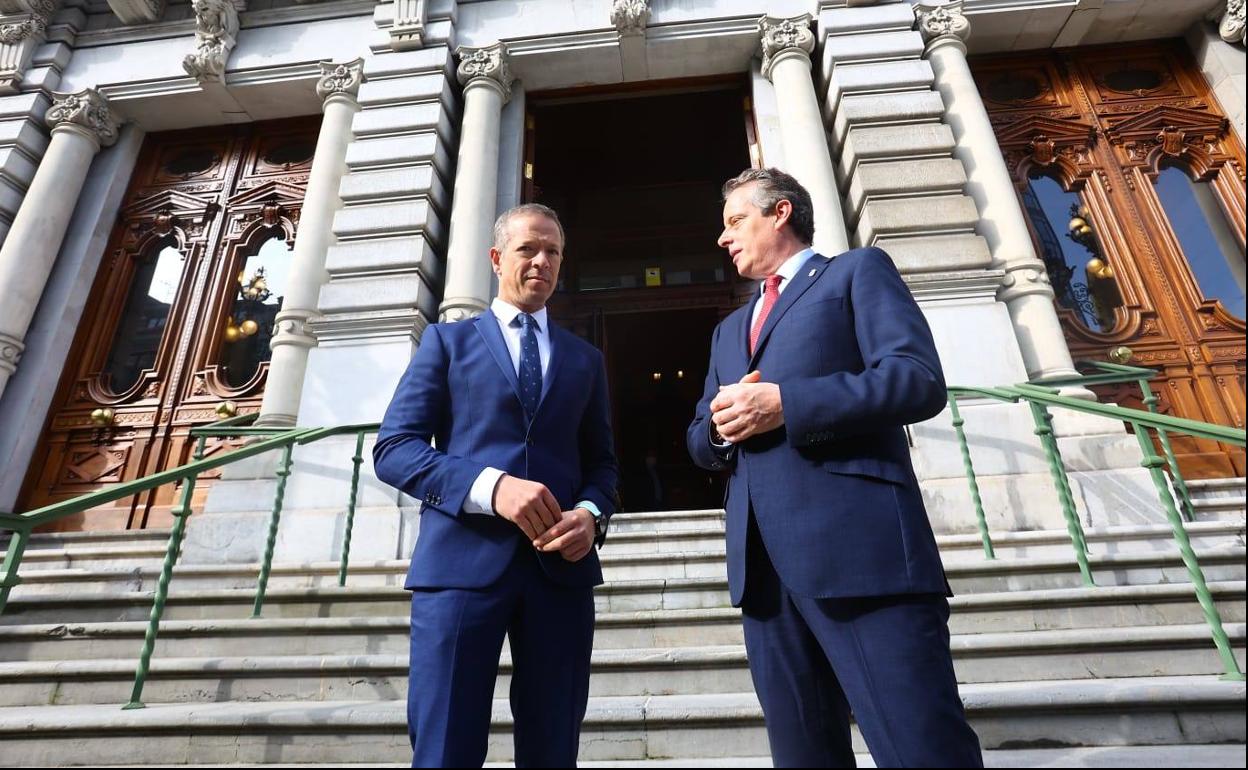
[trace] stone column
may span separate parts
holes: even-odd
[[[953,154],[963,162],[968,178],[966,189],[976,203],[980,216],[978,229],[987,242],[993,259],[993,267],[1006,271],[996,298],[1008,308],[1029,378],[1070,376],[1076,373],[1054,306],[1054,294],[1043,263],[1037,256],[1013,183],[967,62],[965,41],[971,28],[962,10],[962,0],[941,3],[920,1],[914,7],[926,45],[925,56],[929,59],[946,109],[945,118],[957,143]]]
[[[102,95],[91,89],[72,94],[56,93],[44,119],[52,131],[50,143],[0,250],[0,396],[14,372],[24,347],[24,338],[52,269],[92,160],[101,147],[113,144],[118,137],[118,121]]]
[[[841,203],[841,198],[829,152],[828,141],[816,95],[811,70],[811,54],[815,46],[815,38],[810,28],[811,15],[805,14],[792,18],[763,17],[759,22],[763,53],[762,73],[773,83],[780,112],[785,118],[781,123],[781,134],[787,168],[809,191],[813,202],[816,228],[814,245],[821,254],[834,255],[847,250],[849,243]]]
[[[501,111],[510,97],[512,81],[506,47],[502,42],[479,48],[462,47],[456,52],[460,59],[457,75],[464,88],[464,107],[454,187],[444,292],[439,311],[441,321],[457,321],[477,315],[485,310],[490,303],[492,272],[487,255],[492,243],[492,227],[495,218]]]
[[[307,320],[316,314],[319,293],[327,278],[325,264],[327,249],[336,241],[332,231],[333,217],[340,206],[339,187],[346,170],[346,152],[352,137],[351,129],[353,117],[361,109],[356,99],[363,75],[363,59],[342,64],[321,63],[322,75],[317,84],[317,92],[323,100],[323,118],[303,203],[282,310],[276,315],[275,333],[271,341],[272,357],[258,425],[285,426],[295,425],[310,348],[316,346],[316,340],[306,328]]]

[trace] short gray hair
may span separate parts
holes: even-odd
[[[538,215],[543,216],[553,221],[558,228],[563,248],[566,248],[566,236],[564,230],[557,214],[552,208],[538,203],[526,203],[511,208],[501,214],[497,219],[493,228],[493,247],[500,250],[505,249],[509,234],[509,227],[511,220],[518,216],[525,215]]]
[[[793,176],[775,168],[749,168],[723,184],[722,195],[725,201],[733,191],[747,184],[755,184],[751,201],[766,215],[773,215],[779,201],[788,200],[792,206],[792,213],[789,223],[799,240],[808,245],[812,243],[815,229],[812,198],[809,193]]]

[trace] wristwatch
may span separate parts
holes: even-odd
[[[590,512],[594,522],[595,541],[600,543],[604,540],[608,526],[608,517],[600,512],[595,512],[591,510]]]

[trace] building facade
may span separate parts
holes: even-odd
[[[625,504],[631,510],[718,507],[719,480],[693,471],[683,454],[683,431],[702,382],[710,328],[751,293],[718,247],[720,183],[750,164],[782,167],[812,190],[821,253],[874,244],[890,252],[931,323],[951,384],[993,385],[1074,374],[1076,361],[1131,347],[1136,363],[1159,367],[1163,410],[1222,424],[1244,426],[1245,25],[1243,0],[1038,0],[1034,2],[862,0],[394,0],[194,0],[0,0],[0,510],[22,511],[187,461],[190,429],[235,413],[259,413],[261,425],[335,425],[378,421],[426,325],[479,314],[496,291],[487,256],[495,214],[524,200],[552,204],[566,220],[568,257],[552,313],[608,354]],[[1052,488],[1026,409],[986,402],[965,408],[991,525],[1010,530],[1060,526],[1060,515],[1017,505]],[[1083,509],[1095,523],[1129,522],[1155,493],[1122,424],[1068,415],[1057,426]],[[254,462],[204,483],[204,514],[193,522],[185,558],[254,560],[266,522],[272,463]],[[286,500],[304,521],[278,542],[285,558],[329,558],[341,523],[354,438],[301,448]],[[911,428],[915,462],[938,530],[973,530],[962,466],[947,416]],[[366,478],[356,536],[362,555],[403,556],[415,531],[411,501]],[[174,491],[166,489],[89,513],[69,526],[91,529],[164,525]],[[1242,477],[1244,454],[1201,441],[1175,446],[1190,474]],[[1094,396],[1138,406],[1138,394],[1125,389]]]

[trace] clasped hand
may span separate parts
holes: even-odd
[[[753,436],[773,430],[785,423],[779,386],[775,383],[761,382],[762,374],[756,369],[745,375],[738,383],[722,386],[710,405],[712,423],[719,436],[731,443],[739,443]]]
[[[557,500],[545,485],[503,474],[494,491],[493,503],[496,514],[516,525],[539,551],[560,553],[566,561],[576,562],[588,554],[593,545],[595,534],[593,514],[583,508],[561,511]]]

